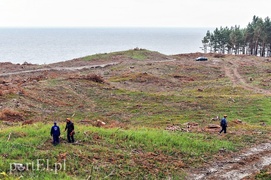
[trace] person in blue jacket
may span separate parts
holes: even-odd
[[[225,116],[221,119],[220,125],[222,128],[220,132],[221,134],[224,130],[224,133],[226,133],[227,125],[227,119],[226,121],[227,115],[223,115]]]
[[[53,144],[55,145],[59,144],[60,130],[59,125],[58,127],[56,122],[54,122],[54,126],[52,126],[51,131],[51,133],[50,133],[53,138]]]

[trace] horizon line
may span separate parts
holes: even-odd
[[[171,28],[181,28],[185,29],[185,28],[189,29],[194,28],[202,28],[206,29],[210,28],[212,29],[216,27],[198,27],[176,26],[0,26],[0,29],[91,29],[98,28],[96,29],[103,28],[116,28],[114,29],[123,28],[131,29],[140,28],[166,28],[164,29]]]

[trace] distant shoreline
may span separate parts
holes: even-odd
[[[163,28],[79,28],[36,28],[6,29],[0,28],[0,62],[22,63],[26,62],[34,64],[48,64],[96,54],[128,50],[137,47],[159,52],[167,55],[187,53],[196,52],[200,52],[202,44],[201,41],[206,32],[207,28]]]

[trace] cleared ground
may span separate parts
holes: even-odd
[[[139,49],[107,54],[100,54],[59,63],[47,65],[34,65],[30,64],[16,65],[8,63],[0,63],[0,113],[1,127],[0,136],[2,143],[0,150],[0,171],[8,174],[6,178],[23,176],[27,179],[41,177],[50,179],[55,178],[83,178],[144,179],[163,179],[168,178],[179,179],[201,177],[217,177],[216,171],[207,170],[213,167],[215,162],[224,162],[232,156],[238,157],[239,151],[246,152],[252,146],[260,149],[262,143],[269,143],[270,131],[270,117],[271,99],[270,95],[271,73],[271,59],[251,56],[242,56],[203,54],[208,57],[208,61],[194,61],[196,57],[204,55],[199,53],[168,56],[155,52]],[[57,174],[52,173],[27,171],[10,173],[10,164],[36,161],[40,157],[56,162],[63,162],[64,158],[68,169]],[[52,147],[49,131],[53,121],[57,121],[64,131],[65,117],[71,117],[76,127],[76,135],[77,143],[73,145],[65,143],[66,135],[62,133],[62,143],[56,147]],[[262,166],[247,172],[244,177],[250,177],[268,176],[268,170],[258,173],[262,169],[268,169],[269,163],[264,162]],[[244,168],[250,169],[249,165],[259,163],[259,159],[250,156],[250,160],[234,163],[234,168],[244,172]],[[229,124],[227,135],[218,135],[219,128],[219,118],[227,113]],[[263,157],[270,154],[270,148],[260,152]],[[221,168],[226,172],[230,172],[229,168]]]

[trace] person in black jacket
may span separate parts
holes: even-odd
[[[53,144],[55,145],[59,144],[60,129],[56,122],[54,122],[54,126],[52,126],[51,131],[50,133],[53,138]]]
[[[75,135],[74,129],[74,125],[71,121],[70,118],[66,118],[66,123],[65,132],[67,129],[67,139],[69,143],[73,143],[75,142],[74,139],[74,133]]]

